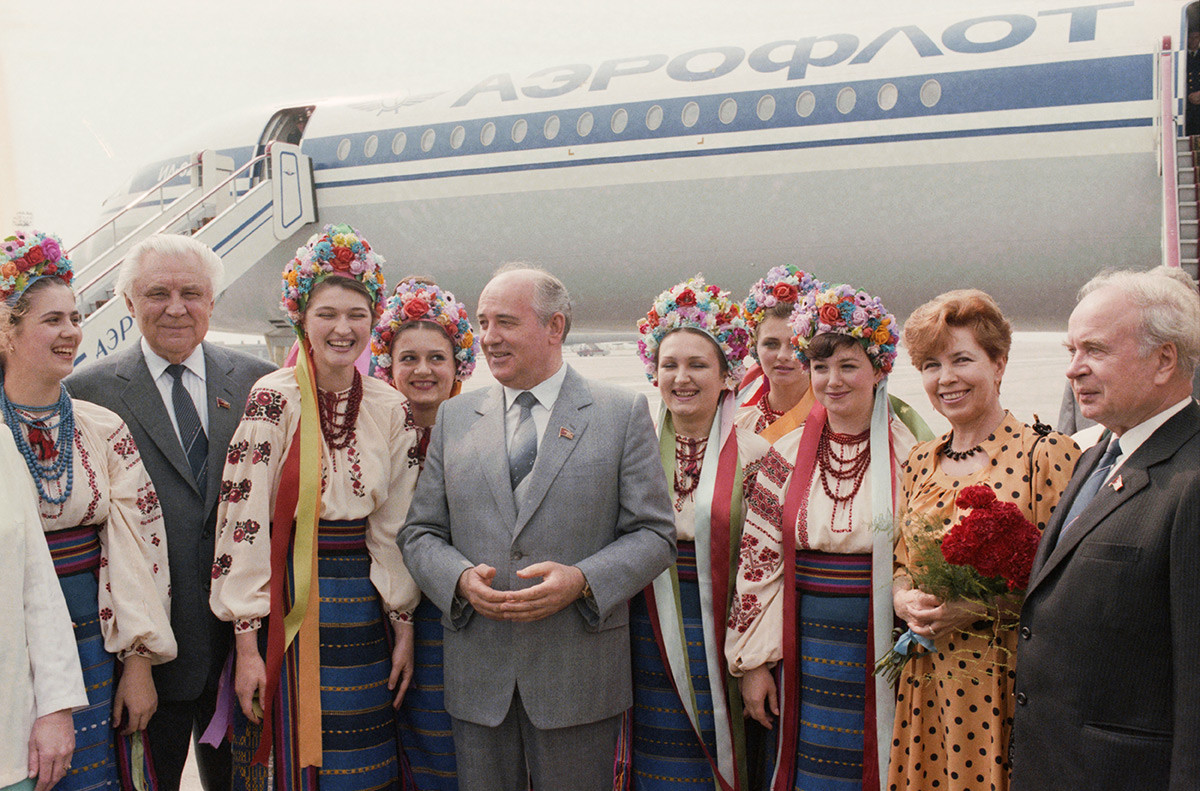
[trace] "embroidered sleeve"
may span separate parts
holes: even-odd
[[[392,462],[386,495],[369,517],[366,541],[371,558],[370,577],[381,597],[391,620],[398,623],[411,623],[412,615],[420,601],[421,592],[405,566],[397,541],[397,536],[405,520],[416,484],[419,466],[409,464],[408,450],[418,443],[418,434],[415,428],[405,425],[402,405],[398,405],[391,421],[387,458]]]
[[[134,654],[148,657],[155,665],[176,657],[177,647],[170,624],[170,585],[165,530],[158,496],[142,463],[133,438],[122,421],[113,428],[106,430],[103,451],[107,461],[109,484],[108,517],[99,535],[101,546],[98,601],[101,631],[106,650],[122,658]]]

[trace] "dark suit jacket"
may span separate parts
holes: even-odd
[[[178,658],[153,669],[158,695],[165,700],[192,700],[199,696],[210,674],[218,672],[229,649],[230,626],[217,620],[210,611],[208,601],[215,532],[216,504],[227,448],[242,414],[248,392],[256,380],[276,367],[257,357],[204,343],[209,431],[207,491],[199,492],[162,398],[147,368],[140,344],[82,367],[64,380],[72,396],[107,407],[117,413],[128,425],[159,497],[165,521],[172,590],[171,625],[180,648]]]
[[[1083,455],[1039,546],[1020,621],[1013,748],[1013,791],[1043,791],[1047,789],[1178,791],[1200,787],[1200,407],[1194,401],[1171,418],[1125,461],[1111,482],[1104,485],[1056,547],[1063,520],[1079,488],[1097,464],[1105,448],[1099,445]]]

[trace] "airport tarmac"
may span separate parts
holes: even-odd
[[[1010,358],[1002,386],[1001,403],[1021,420],[1031,423],[1035,414],[1043,421],[1052,425],[1056,423],[1062,396],[1068,359],[1062,344],[1065,332],[1019,332],[1014,334]],[[644,393],[650,401],[652,415],[657,415],[659,400],[657,390],[650,386],[632,342],[602,344],[609,353],[601,356],[580,357],[571,349],[564,356],[566,361],[586,377],[601,379]],[[919,412],[937,435],[949,430],[948,422],[934,411],[922,387],[920,377],[909,361],[906,352],[902,348],[889,380],[889,392],[902,398]],[[481,355],[476,371],[463,389],[471,391],[495,383]],[[194,761],[189,759],[181,785],[182,791],[202,791]]]

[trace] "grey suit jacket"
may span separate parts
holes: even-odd
[[[1200,776],[1200,548],[1200,407],[1194,402],[1172,417],[1126,460],[1111,482],[1104,485],[1058,544],[1063,520],[1081,485],[1096,466],[1105,447],[1101,444],[1084,453],[1046,531],[1034,563],[1019,628],[1013,756],[1013,791],[1056,789],[1181,791],[1195,788]]]
[[[504,426],[503,390],[499,385],[453,398],[442,404],[400,543],[406,563],[421,588],[443,612],[446,707],[454,718],[496,727],[506,715],[516,687],[532,723],[542,730],[592,722],[620,713],[632,704],[627,601],[674,561],[674,518],[645,397],[582,377],[569,367],[539,449],[524,501],[518,505],[510,488]],[[540,582],[516,578],[515,571],[547,559],[581,568],[593,592],[595,609],[582,600],[545,619],[530,623],[500,622],[478,615],[454,596],[462,571],[482,562],[498,569],[493,585],[497,590],[516,590]]]
[[[82,367],[64,380],[72,396],[102,405],[116,412],[128,425],[160,500],[165,523],[172,587],[171,624],[180,649],[177,659],[154,668],[156,688],[163,700],[192,700],[199,696],[210,674],[219,671],[228,651],[230,639],[229,625],[216,620],[208,606],[215,531],[216,502],[228,445],[244,410],[246,398],[253,384],[276,366],[260,358],[204,343],[206,374],[209,449],[207,491],[198,492],[185,455],[162,398],[146,364],[140,344]]]

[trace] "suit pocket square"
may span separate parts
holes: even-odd
[[[1132,563],[1140,560],[1141,550],[1139,546],[1099,542],[1089,542],[1085,540],[1079,547],[1077,554],[1081,556],[1104,561],[1127,563]]]

